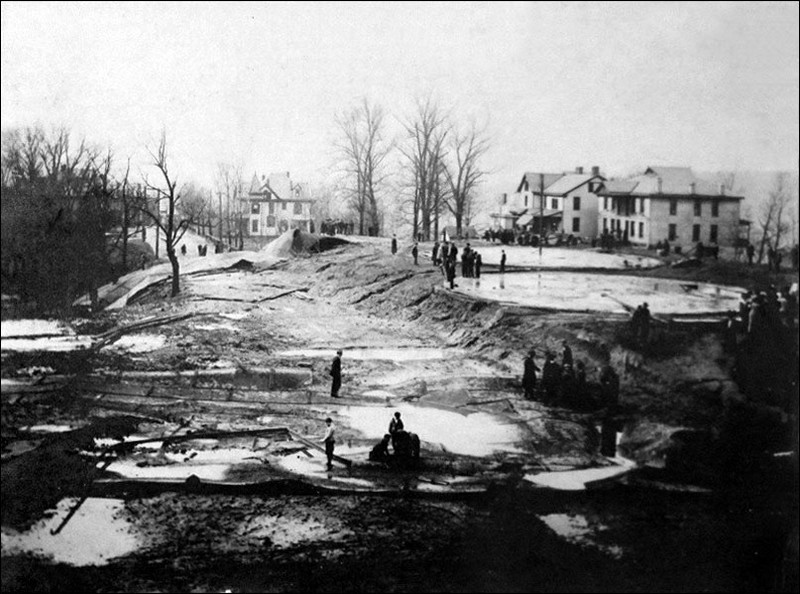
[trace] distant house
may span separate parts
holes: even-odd
[[[583,167],[577,167],[575,172],[553,173],[525,172],[514,194],[501,194],[498,212],[491,214],[495,228],[529,230],[539,234],[540,228],[545,234],[560,233],[572,234],[579,237],[594,238],[597,234],[598,197],[596,192],[605,178],[600,175],[599,167],[592,167],[591,173],[584,173]]]
[[[249,237],[273,237],[293,228],[311,232],[311,206],[314,202],[310,197],[304,184],[292,183],[289,172],[281,172],[259,177],[254,173],[248,194],[242,198],[247,203],[248,221],[247,230]]]
[[[743,197],[729,194],[723,185],[715,185],[697,178],[689,167],[648,167],[642,174],[628,179],[605,181],[597,191],[601,199],[598,224],[601,231],[607,231],[621,238],[626,237],[632,244],[653,245],[666,239],[672,244],[688,248],[699,242],[733,247],[739,234],[740,204]]]

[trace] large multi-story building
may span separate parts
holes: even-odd
[[[599,229],[601,233],[606,231],[635,244],[650,246],[667,239],[672,244],[688,248],[699,242],[724,246],[734,246],[740,231],[740,204],[743,197],[729,194],[723,184],[715,185],[697,178],[689,167],[648,167],[643,174],[624,180],[613,180],[602,182],[597,192],[600,197],[599,215]]]
[[[491,215],[497,228],[527,230],[537,233],[541,231],[547,234],[558,233],[571,234],[577,237],[592,238],[597,236],[598,212],[598,197],[596,192],[605,178],[600,174],[599,167],[592,167],[591,173],[584,173],[583,167],[577,167],[575,172],[553,173],[526,172],[514,193],[501,195],[498,206],[499,210]]]
[[[304,184],[292,183],[289,172],[281,172],[259,177],[254,174],[248,194],[242,198],[247,204],[248,221],[247,232],[250,237],[274,237],[291,228],[296,228],[308,232],[312,231],[311,224],[311,207],[313,203]]]

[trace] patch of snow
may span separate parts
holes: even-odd
[[[227,319],[236,320],[241,320],[247,317],[250,314],[246,312],[233,312],[229,313],[222,313],[218,314],[219,316]]]
[[[57,320],[27,319],[22,319],[18,320],[3,320],[0,324],[0,338],[30,336],[41,336],[46,335],[55,336],[74,335],[74,331]]]
[[[499,265],[501,254],[501,250],[505,250],[507,258],[506,265],[512,267],[573,268],[587,268],[600,269],[650,268],[661,265],[660,259],[630,255],[603,253],[595,250],[546,247],[542,250],[541,260],[538,247],[524,246],[479,246],[474,249],[480,253],[484,264]],[[626,260],[630,266],[624,265]]]
[[[184,453],[165,452],[150,460],[152,465],[139,466],[138,464],[149,460],[142,460],[135,457],[127,457],[114,462],[108,466],[107,470],[126,478],[149,479],[171,479],[184,480],[194,475],[203,480],[223,481],[227,477],[228,471],[234,466],[244,464],[262,465],[261,459],[256,453],[249,449],[235,448],[221,448],[213,450],[188,450]]]
[[[139,548],[140,542],[130,531],[130,523],[121,517],[125,502],[121,500],[88,498],[65,527],[57,535],[52,535],[50,531],[58,527],[77,500],[70,497],[59,502],[54,516],[42,520],[23,533],[2,526],[2,555],[29,553],[50,558],[57,562],[78,566],[101,565],[108,563],[112,559],[131,553]]]
[[[71,431],[75,428],[69,425],[43,424],[38,425],[34,425],[20,428],[21,431],[40,433],[58,433]]]
[[[88,336],[53,336],[25,339],[27,338],[3,339],[0,348],[3,351],[26,352],[33,351],[66,352],[90,348],[92,344],[92,339]]]
[[[162,348],[166,343],[166,336],[161,334],[157,335],[142,334],[136,335],[124,335],[112,344],[112,348],[117,350],[126,351],[132,353],[140,353],[153,351]]]

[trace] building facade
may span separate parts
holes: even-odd
[[[596,237],[598,230],[598,198],[597,191],[605,179],[601,174],[598,167],[593,167],[590,173],[584,173],[583,167],[577,167],[574,172],[552,173],[526,172],[519,184],[515,193],[501,195],[498,201],[498,211],[491,214],[495,228],[524,230],[538,234],[540,230],[546,234],[563,234],[590,239]]]
[[[689,167],[648,167],[643,174],[624,180],[605,181],[598,190],[600,198],[598,225],[600,233],[607,232],[638,245],[651,246],[664,240],[687,249],[699,243],[734,246],[740,231],[740,204],[744,197],[730,194],[723,185],[715,185],[697,178]]]
[[[273,237],[279,235],[289,229],[298,229],[308,232],[313,232],[311,220],[311,207],[313,203],[304,184],[292,183],[289,172],[281,172],[259,177],[254,174],[247,196],[243,197],[248,215],[247,234],[251,237]]]

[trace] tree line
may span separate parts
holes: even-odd
[[[476,213],[478,187],[487,172],[481,162],[490,146],[486,128],[472,121],[465,125],[430,98],[417,100],[411,114],[397,120],[400,131],[391,139],[388,134],[389,124],[385,109],[365,98],[352,108],[336,116],[338,136],[336,146],[343,175],[342,186],[346,207],[352,217],[360,234],[376,235],[383,231],[385,212],[393,207],[399,208],[402,218],[411,225],[413,236],[429,240],[439,237],[442,218],[448,215],[453,218],[459,236],[470,225]]]

